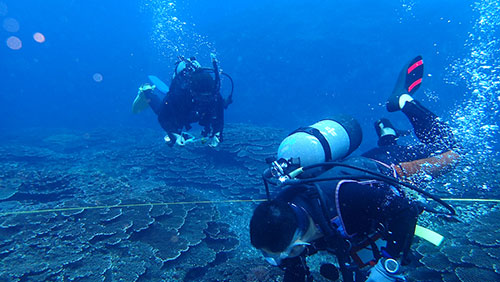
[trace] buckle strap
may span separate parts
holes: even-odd
[[[328,143],[328,142],[324,136],[318,129],[311,127],[302,127],[292,132],[289,136],[295,133],[300,132],[306,133],[315,137],[320,143],[324,151],[325,155],[325,162],[328,162],[332,160],[331,155],[331,149]]]

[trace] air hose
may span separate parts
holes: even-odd
[[[449,213],[440,212],[430,208],[424,207],[425,210],[432,213],[441,214],[448,216],[456,216],[456,212],[451,205],[448,204],[438,197],[411,184],[403,182],[393,177],[390,177],[377,172],[372,171],[354,166],[336,162],[325,162],[299,168],[302,171],[306,171],[313,168],[322,167],[333,167],[337,166],[349,168],[355,170],[369,174],[372,176],[360,175],[349,175],[349,179],[360,180],[368,180],[372,179],[382,181],[391,185],[404,186],[420,194],[437,202],[449,211]],[[266,193],[269,199],[270,195],[267,182],[277,186],[278,182],[282,185],[306,184],[318,182],[346,179],[346,176],[338,177],[329,177],[325,178],[317,177],[306,179],[286,179],[282,181],[274,181],[264,173],[263,177],[266,188]],[[293,170],[290,174],[294,174]]]

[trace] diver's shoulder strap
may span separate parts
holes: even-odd
[[[323,218],[324,219],[320,221],[324,224],[320,225],[328,245],[328,251],[333,253],[337,257],[341,273],[345,282],[354,282],[353,275],[353,269],[349,265],[350,260],[349,253],[349,248],[350,244],[348,240],[342,236],[340,232],[336,227],[332,221],[330,221],[328,216],[332,213],[331,210],[331,206],[328,205],[326,197],[322,190],[319,186],[315,185],[315,187],[318,193],[318,202]]]
[[[328,208],[326,196],[320,187],[316,185],[294,185],[285,188],[277,195],[276,199],[278,200],[295,203],[300,206],[304,207],[313,219],[320,227],[324,234],[332,234],[336,232],[329,219],[330,213],[327,212]]]
[[[328,245],[328,251],[333,253],[338,258],[341,271],[345,277],[344,281],[349,282],[353,281],[352,276],[352,270],[348,268],[348,262],[350,261],[348,251],[348,245],[345,238],[344,238],[329,219],[330,213],[329,211],[331,207],[328,203],[327,196],[318,185],[297,185],[295,186],[290,186],[279,194],[277,198],[288,201],[292,201],[302,206],[307,206],[306,210],[318,226],[325,237],[325,241]]]

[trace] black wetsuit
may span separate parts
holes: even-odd
[[[190,124],[197,122],[204,127],[202,135],[213,137],[216,133],[220,133],[221,139],[224,125],[224,100],[221,95],[218,87],[214,86],[212,90],[205,93],[199,93],[192,88],[190,79],[190,75],[185,75],[182,73],[175,76],[170,85],[169,91],[162,101],[159,97],[150,92],[145,95],[150,100],[149,104],[158,117],[158,120],[161,126],[167,133],[172,140],[175,140],[171,133],[180,134],[184,127],[187,131],[191,128]]]
[[[305,263],[305,257],[322,250],[332,251],[335,255],[339,255],[333,251],[340,245],[345,247],[347,240],[354,242],[366,239],[368,235],[373,234],[380,226],[384,226],[387,244],[384,250],[386,255],[396,258],[410,246],[418,216],[421,211],[419,206],[405,198],[399,191],[387,184],[379,181],[359,182],[352,179],[363,174],[358,171],[342,167],[335,167],[318,176],[322,178],[341,176],[345,177],[345,181],[331,180],[333,181],[318,182],[316,186],[295,186],[284,190],[277,198],[297,205],[305,210],[325,236],[311,243],[299,257],[282,260],[281,266],[285,271],[284,281],[309,281],[309,270]],[[362,157],[353,157],[344,161],[343,163],[367,169],[390,176],[391,170],[372,160]],[[343,258],[347,262],[350,258]],[[345,281],[352,281],[345,278]]]
[[[421,105],[418,101],[414,100],[413,102],[406,103],[402,110],[413,126],[415,134],[422,144],[407,146],[397,145],[395,136],[384,136],[379,141],[379,146],[363,154],[363,156],[380,161],[387,164],[396,164],[426,158],[434,154],[438,154],[450,150],[457,150],[458,145],[454,136],[450,128],[444,123],[433,113]]]
[[[369,181],[369,174],[366,181],[355,181],[360,178],[355,176],[364,175],[358,171],[342,167],[334,167],[320,175],[319,178],[340,177],[346,180],[335,180],[324,182],[319,182],[314,186],[297,186],[286,189],[278,195],[278,199],[293,203],[302,208],[310,215],[325,236],[313,242],[299,257],[284,259],[280,265],[285,271],[284,281],[313,281],[304,258],[321,250],[327,250],[344,257],[338,260],[348,261],[347,255],[341,251],[331,251],[340,249],[346,239],[351,242],[360,240],[377,230],[378,226],[383,226],[383,234],[387,244],[383,251],[383,255],[397,258],[409,249],[413,237],[418,216],[422,211],[418,204],[405,198],[402,192],[386,183],[378,181]],[[424,158],[436,153],[454,149],[457,146],[450,129],[432,113],[416,101],[407,103],[403,110],[414,127],[415,132],[422,144],[414,146],[398,146],[392,138],[379,143],[379,147],[369,151],[362,156],[347,158],[343,163],[363,168],[390,176],[394,176],[394,171],[390,165],[396,163]],[[343,281],[354,281],[351,272],[347,271]]]

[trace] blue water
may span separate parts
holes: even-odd
[[[134,116],[130,109],[140,84],[148,82],[148,75],[156,75],[169,84],[177,56],[196,56],[203,66],[210,66],[209,52],[216,53],[223,71],[231,75],[235,84],[233,103],[226,112],[226,124],[245,124],[248,131],[261,127],[272,127],[287,132],[339,113],[351,114],[361,123],[364,135],[360,151],[373,147],[377,141],[372,122],[387,116],[397,128],[410,129],[410,124],[401,113],[386,113],[385,104],[402,65],[417,55],[422,55],[425,62],[424,80],[416,98],[450,124],[465,149],[464,165],[443,183],[451,194],[491,197],[500,191],[498,178],[488,175],[500,175],[495,160],[499,157],[500,89],[500,4],[493,0],[477,1],[454,0],[432,1],[415,0],[347,1],[317,0],[307,1],[285,0],[267,1],[201,0],[79,1],[67,0],[33,1],[0,0],[0,130],[4,133],[35,129],[19,139],[1,133],[0,148],[7,153],[13,144],[22,144],[20,151],[32,153],[23,146],[37,146],[37,135],[45,140],[48,149],[75,157],[73,153],[86,148],[81,166],[86,166],[94,157],[105,164],[98,152],[111,150],[113,143],[98,143],[108,139],[96,132],[107,132],[116,138],[117,150],[134,150],[134,142],[141,143],[140,150],[162,143],[162,131],[151,109]],[[207,158],[217,166],[217,152],[197,150],[187,155],[188,159]],[[17,158],[0,170],[0,186],[6,178],[11,180]],[[71,136],[49,136],[54,132],[88,132],[71,147]],[[223,96],[228,94],[228,81],[223,81]],[[224,157],[238,151],[229,145]],[[43,33],[44,40],[35,41],[34,33]],[[95,169],[111,174],[112,168]],[[141,140],[142,134],[152,139]],[[459,188],[468,184],[467,190]]]
[[[19,32],[11,33],[1,30],[2,83],[0,87],[1,127],[57,126],[71,127],[122,126],[156,126],[153,115],[132,116],[130,112],[130,104],[140,83],[147,81],[147,74],[156,74],[168,82],[177,56],[196,55],[202,63],[208,64],[210,51],[216,51],[224,70],[235,79],[235,102],[227,112],[227,121],[293,128],[339,112],[356,115],[363,124],[370,124],[365,131],[370,135],[372,120],[386,114],[383,103],[392,89],[396,76],[402,64],[417,54],[424,55],[426,70],[433,77],[426,77],[423,89],[440,98],[427,106],[439,113],[448,111],[468,97],[463,81],[455,85],[446,84],[443,79],[449,77],[447,68],[458,58],[466,57],[470,51],[465,44],[477,14],[472,12],[469,1],[443,1],[431,5],[417,1],[351,1],[344,3],[333,1],[275,1],[271,3],[256,1],[241,3],[223,0],[211,5],[203,1],[167,1],[110,2],[94,1],[78,2],[57,0],[39,7],[32,7],[21,1],[3,1],[6,11],[1,18],[14,18],[20,25]],[[19,37],[23,43],[21,50],[9,50],[4,41],[11,35]],[[31,38],[34,32],[44,33],[46,42],[38,44]],[[94,73],[101,73],[104,79],[99,84],[92,79]],[[161,34],[169,36],[168,41],[159,38]]]

